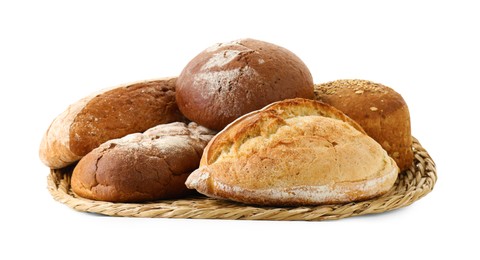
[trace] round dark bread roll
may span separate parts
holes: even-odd
[[[142,134],[138,133],[128,135],[122,138],[108,141],[93,150],[81,159],[74,169],[71,180],[72,190],[79,196],[90,199],[114,202],[141,202],[162,199],[178,198],[190,193],[184,184],[190,173],[198,167],[204,148],[213,136],[214,132],[195,123],[188,124],[176,122],[153,127]]]
[[[400,94],[388,87],[380,84],[365,80],[337,80],[331,82],[315,85],[315,95],[317,100],[324,102],[333,106],[340,110],[361,125],[365,132],[380,144],[396,162],[399,168],[403,171],[412,165],[413,158],[411,128],[409,111],[406,103]]]
[[[192,59],[184,69],[176,82],[176,98],[179,109],[187,118],[211,129],[220,130],[235,119],[244,114],[261,108],[273,102],[298,97],[313,99],[313,81],[310,71],[302,61],[294,54],[285,48],[269,43],[252,39],[243,39],[235,41],[217,44],[205,50]]]

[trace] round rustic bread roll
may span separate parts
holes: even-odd
[[[371,198],[385,193],[393,186],[398,174],[398,168],[393,160],[379,144],[366,134],[358,124],[341,112],[329,105],[317,101],[298,98],[276,102],[264,108],[245,115],[237,119],[214,137],[205,148],[199,168],[190,175],[186,182],[187,187],[195,189],[201,193],[211,197],[227,199],[250,204],[285,206],[315,205],[329,203],[343,203]]]
[[[340,110],[360,124],[367,134],[382,145],[382,146],[395,161],[400,169],[403,171],[412,165],[413,158],[411,128],[409,111],[406,103],[400,94],[387,86],[369,81],[368,80],[338,80],[322,84],[315,85],[315,93],[316,99],[331,105]]]
[[[184,69],[176,82],[176,99],[180,110],[187,118],[211,129],[220,130],[240,116],[251,111],[259,109],[270,103],[284,99],[297,97],[308,98],[314,98],[312,77],[307,67],[296,55],[284,48],[270,43],[252,39],[242,39],[235,41],[217,44],[205,50],[192,59]]]
[[[80,160],[74,169],[71,181],[73,191],[79,196],[90,199],[114,202],[139,202],[163,199],[178,198],[189,193],[185,185],[185,180],[191,172],[197,168],[204,148],[213,136],[214,132],[193,122],[187,125],[181,122],[175,122],[156,126],[142,133],[131,134],[119,139],[110,140],[93,150]]]

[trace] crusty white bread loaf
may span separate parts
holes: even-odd
[[[405,170],[411,166],[413,161],[412,140],[409,110],[406,103],[400,94],[388,87],[380,84],[365,80],[337,80],[321,84],[315,85],[315,93],[316,99],[331,105],[340,110],[361,125],[365,132],[380,144],[396,162],[401,171]]]
[[[295,54],[284,48],[271,43],[252,39],[241,39],[235,41],[217,44],[205,50],[192,59],[183,70],[176,82],[177,86],[176,97],[179,108],[187,118],[211,129],[222,130],[226,125],[242,115],[261,108],[273,102],[297,97],[314,99],[313,80],[310,72],[306,65]]]
[[[107,140],[121,137],[131,133],[140,132],[159,124],[185,120],[183,116],[178,109],[175,99],[175,77],[155,80],[145,81],[113,87],[88,96],[71,105],[51,123],[41,142],[39,155],[44,164],[52,168],[62,168],[78,160],[83,156]]]
[[[131,134],[119,139],[110,140],[93,150],[80,160],[74,169],[71,181],[72,189],[79,196],[90,199],[114,202],[138,202],[174,198],[178,198],[187,194],[189,190],[185,187],[185,180],[191,172],[198,167],[204,147],[213,136],[214,132],[195,123],[186,124],[179,122],[159,125],[142,133]]]
[[[199,169],[193,172],[187,180],[186,186],[208,196],[252,204],[284,206],[315,205],[327,203],[341,203],[367,199],[386,193],[393,185],[397,177],[398,169],[395,163],[381,146],[365,133],[360,126],[337,109],[320,102],[304,99],[292,99],[274,103],[262,109],[243,116],[233,122],[213,138],[205,149]]]

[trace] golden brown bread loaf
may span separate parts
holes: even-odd
[[[364,80],[337,80],[331,82],[315,85],[315,91],[316,99],[331,105],[335,107],[360,124],[367,134],[377,141],[388,153],[396,162],[401,171],[405,170],[411,166],[413,161],[412,140],[409,110],[406,103],[400,94],[390,88],[380,84]]]
[[[186,182],[186,186],[208,196],[252,204],[286,206],[313,205],[328,203],[342,203],[366,199],[383,194],[391,188],[397,177],[398,169],[395,163],[381,146],[365,133],[358,124],[333,107],[316,101],[304,99],[293,99],[274,103],[258,111],[251,112],[234,121],[212,139],[205,149],[199,168],[190,175]]]
[[[185,180],[191,172],[198,167],[204,147],[213,136],[214,132],[195,123],[188,124],[177,122],[168,124],[159,125],[144,132],[128,135],[122,138],[108,141],[92,151],[80,160],[74,169],[71,181],[72,189],[79,196],[90,199],[114,202],[138,202],[162,199],[177,198],[187,194],[189,190],[185,187]]]
[[[240,116],[251,111],[259,109],[273,102],[289,98],[301,97],[313,99],[313,79],[307,67],[296,55],[284,48],[270,43],[252,39],[242,39],[226,43],[217,44],[205,50],[192,59],[184,69],[177,80],[177,86],[176,97],[179,108],[185,116],[191,120],[214,130],[221,130],[228,124]]]
[[[40,159],[51,168],[62,168],[78,160],[83,156],[107,140],[122,137],[130,133],[141,132],[159,124],[180,121],[184,119],[175,102],[175,84],[176,78],[165,78],[156,80],[144,81],[132,84],[123,85],[101,91],[84,98],[73,104],[53,121],[44,136],[40,146]]]

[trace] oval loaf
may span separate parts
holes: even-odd
[[[142,133],[131,134],[119,139],[115,139],[108,141],[92,151],[80,160],[74,169],[71,181],[73,191],[79,196],[90,199],[114,202],[138,202],[162,199],[177,198],[187,194],[188,190],[184,183],[189,174],[198,167],[204,147],[213,136],[214,132],[193,122],[187,125],[180,122],[161,124]]]
[[[119,138],[131,133],[142,132],[159,124],[180,121],[184,119],[176,104],[175,97],[175,84],[176,78],[165,78],[156,80],[145,81],[119,86],[101,91],[84,98],[73,104],[53,121],[44,136],[40,145],[39,155],[44,164],[52,168],[62,168],[78,160],[83,156],[106,141],[115,138]]]
[[[187,187],[195,189],[201,193],[211,197],[227,199],[250,204],[284,206],[315,205],[329,203],[343,203],[366,199],[386,193],[393,185],[397,177],[398,169],[395,163],[381,146],[365,133],[360,126],[337,109],[320,102],[304,99],[292,99],[274,103],[262,109],[248,114],[236,120],[213,138],[205,149],[199,169],[193,172],[186,181]]]

